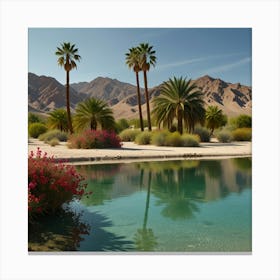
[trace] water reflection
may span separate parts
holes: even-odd
[[[143,224],[142,228],[137,229],[137,231],[134,237],[136,251],[154,251],[157,245],[157,239],[153,232],[152,228],[147,228],[148,216],[148,215],[150,200],[151,185],[152,173],[150,170],[148,173],[147,193],[145,211],[144,217]],[[144,172],[144,168],[143,170],[142,168],[140,173],[143,180]],[[140,186],[142,187],[143,181],[142,179],[141,182]]]

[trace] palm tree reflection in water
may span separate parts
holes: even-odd
[[[157,245],[157,241],[152,229],[151,228],[147,228],[148,214],[150,199],[151,183],[152,175],[151,171],[149,171],[148,176],[148,187],[147,191],[146,204],[144,218],[143,224],[142,228],[138,229],[136,234],[135,235],[134,239],[135,241],[136,249],[140,251],[154,251],[154,250]],[[143,169],[141,169],[141,174],[143,174]]]

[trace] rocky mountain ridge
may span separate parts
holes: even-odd
[[[116,118],[138,118],[137,91],[136,86],[109,78],[99,77],[89,82],[85,82],[75,83],[70,85],[70,92],[71,110],[75,109],[76,104],[90,97],[93,97],[105,100],[112,108]],[[242,113],[247,114],[251,114],[252,106],[252,88],[238,83],[234,84],[226,82],[220,79],[215,79],[207,75],[193,80],[204,94],[204,98],[206,105],[216,105],[224,111],[228,116],[235,116]],[[29,111],[35,110],[44,112],[48,112],[56,108],[65,107],[65,87],[52,77],[40,76],[29,72],[28,77],[28,99]],[[161,85],[149,89],[150,99],[160,94]],[[141,101],[144,115],[146,111],[144,89],[141,87]]]

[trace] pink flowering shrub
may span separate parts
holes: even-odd
[[[54,212],[60,208],[63,203],[71,201],[73,197],[80,198],[84,193],[86,186],[83,182],[84,178],[78,174],[74,166],[68,165],[62,162],[56,163],[53,157],[47,157],[47,153],[43,153],[38,147],[36,154],[32,150],[28,158],[28,207],[29,217],[32,218],[37,214],[42,213]]]
[[[98,148],[96,149],[111,148],[120,148],[121,146],[121,141],[117,134],[116,133],[112,131],[100,130],[90,130],[90,129],[82,132],[78,134],[71,135],[68,141],[68,147],[70,148],[85,149],[91,149]]]

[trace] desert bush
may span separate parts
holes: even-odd
[[[127,120],[125,119],[119,119],[116,123],[116,129],[117,133],[119,133],[124,130],[128,128],[129,128],[130,125],[129,124]]]
[[[181,137],[181,146],[186,147],[197,147],[199,146],[200,138],[198,135],[187,134],[183,134]]]
[[[219,131],[216,135],[219,142],[223,143],[227,143],[231,142],[232,138],[231,132],[226,130],[223,130]]]
[[[28,115],[28,123],[29,125],[33,123],[41,123],[45,124],[44,123],[43,119],[36,114],[31,112],[29,112]]]
[[[231,119],[230,122],[231,125],[236,128],[242,128],[246,127],[247,128],[251,128],[252,126],[252,117],[250,115],[242,114],[238,116],[239,117],[233,118]]]
[[[83,182],[84,178],[77,173],[75,167],[71,165],[67,165],[64,163],[56,163],[53,157],[47,157],[47,153],[43,153],[38,147],[36,154],[32,150],[28,158],[28,208],[29,218],[32,219],[38,215],[38,214],[54,212],[60,208],[64,202],[69,202],[74,197],[79,198],[84,194],[84,190],[86,186]]]
[[[166,142],[166,138],[169,133],[170,132],[164,131],[155,131],[152,135],[151,139],[151,143],[154,145],[159,146],[164,146]]]
[[[166,138],[166,146],[170,146],[177,147],[182,146],[181,134],[179,132],[175,132],[173,133],[169,133]]]
[[[200,137],[200,141],[203,142],[210,142],[210,133],[206,128],[202,127],[196,127],[194,130],[193,134],[195,134],[199,136]]]
[[[252,135],[252,129],[250,128],[239,128],[235,130],[232,133],[233,140],[238,141],[251,141]]]
[[[140,120],[138,119],[130,119],[129,121],[128,119],[129,126],[133,126],[135,128],[140,128]],[[148,121],[145,119],[143,119],[143,123],[144,127],[147,127],[148,125]]]
[[[56,138],[60,141],[62,142],[66,142],[68,139],[69,134],[67,132],[63,132],[57,129],[53,130],[51,130],[46,132],[46,133],[40,135],[38,138],[41,141],[45,141],[45,143],[49,142],[51,139]]]
[[[59,139],[55,138],[52,139],[47,142],[51,145],[49,146],[55,147],[53,146],[59,145],[59,141],[60,143]]]
[[[136,129],[126,129],[122,131],[119,135],[119,136],[122,142],[123,141],[135,141],[136,136],[140,133],[140,130]]]
[[[112,130],[111,132],[104,130],[92,130],[88,129],[90,130],[85,130],[82,132],[78,134],[74,134],[70,136],[68,142],[68,148],[87,149],[94,149],[113,148],[117,148],[121,147],[121,140]]]
[[[41,123],[33,123],[29,126],[28,130],[30,137],[37,138],[38,138],[39,135],[45,133],[47,130],[47,126]]]
[[[146,145],[151,143],[152,132],[146,131],[140,133],[136,136],[135,140],[135,144],[136,143],[140,145]]]

